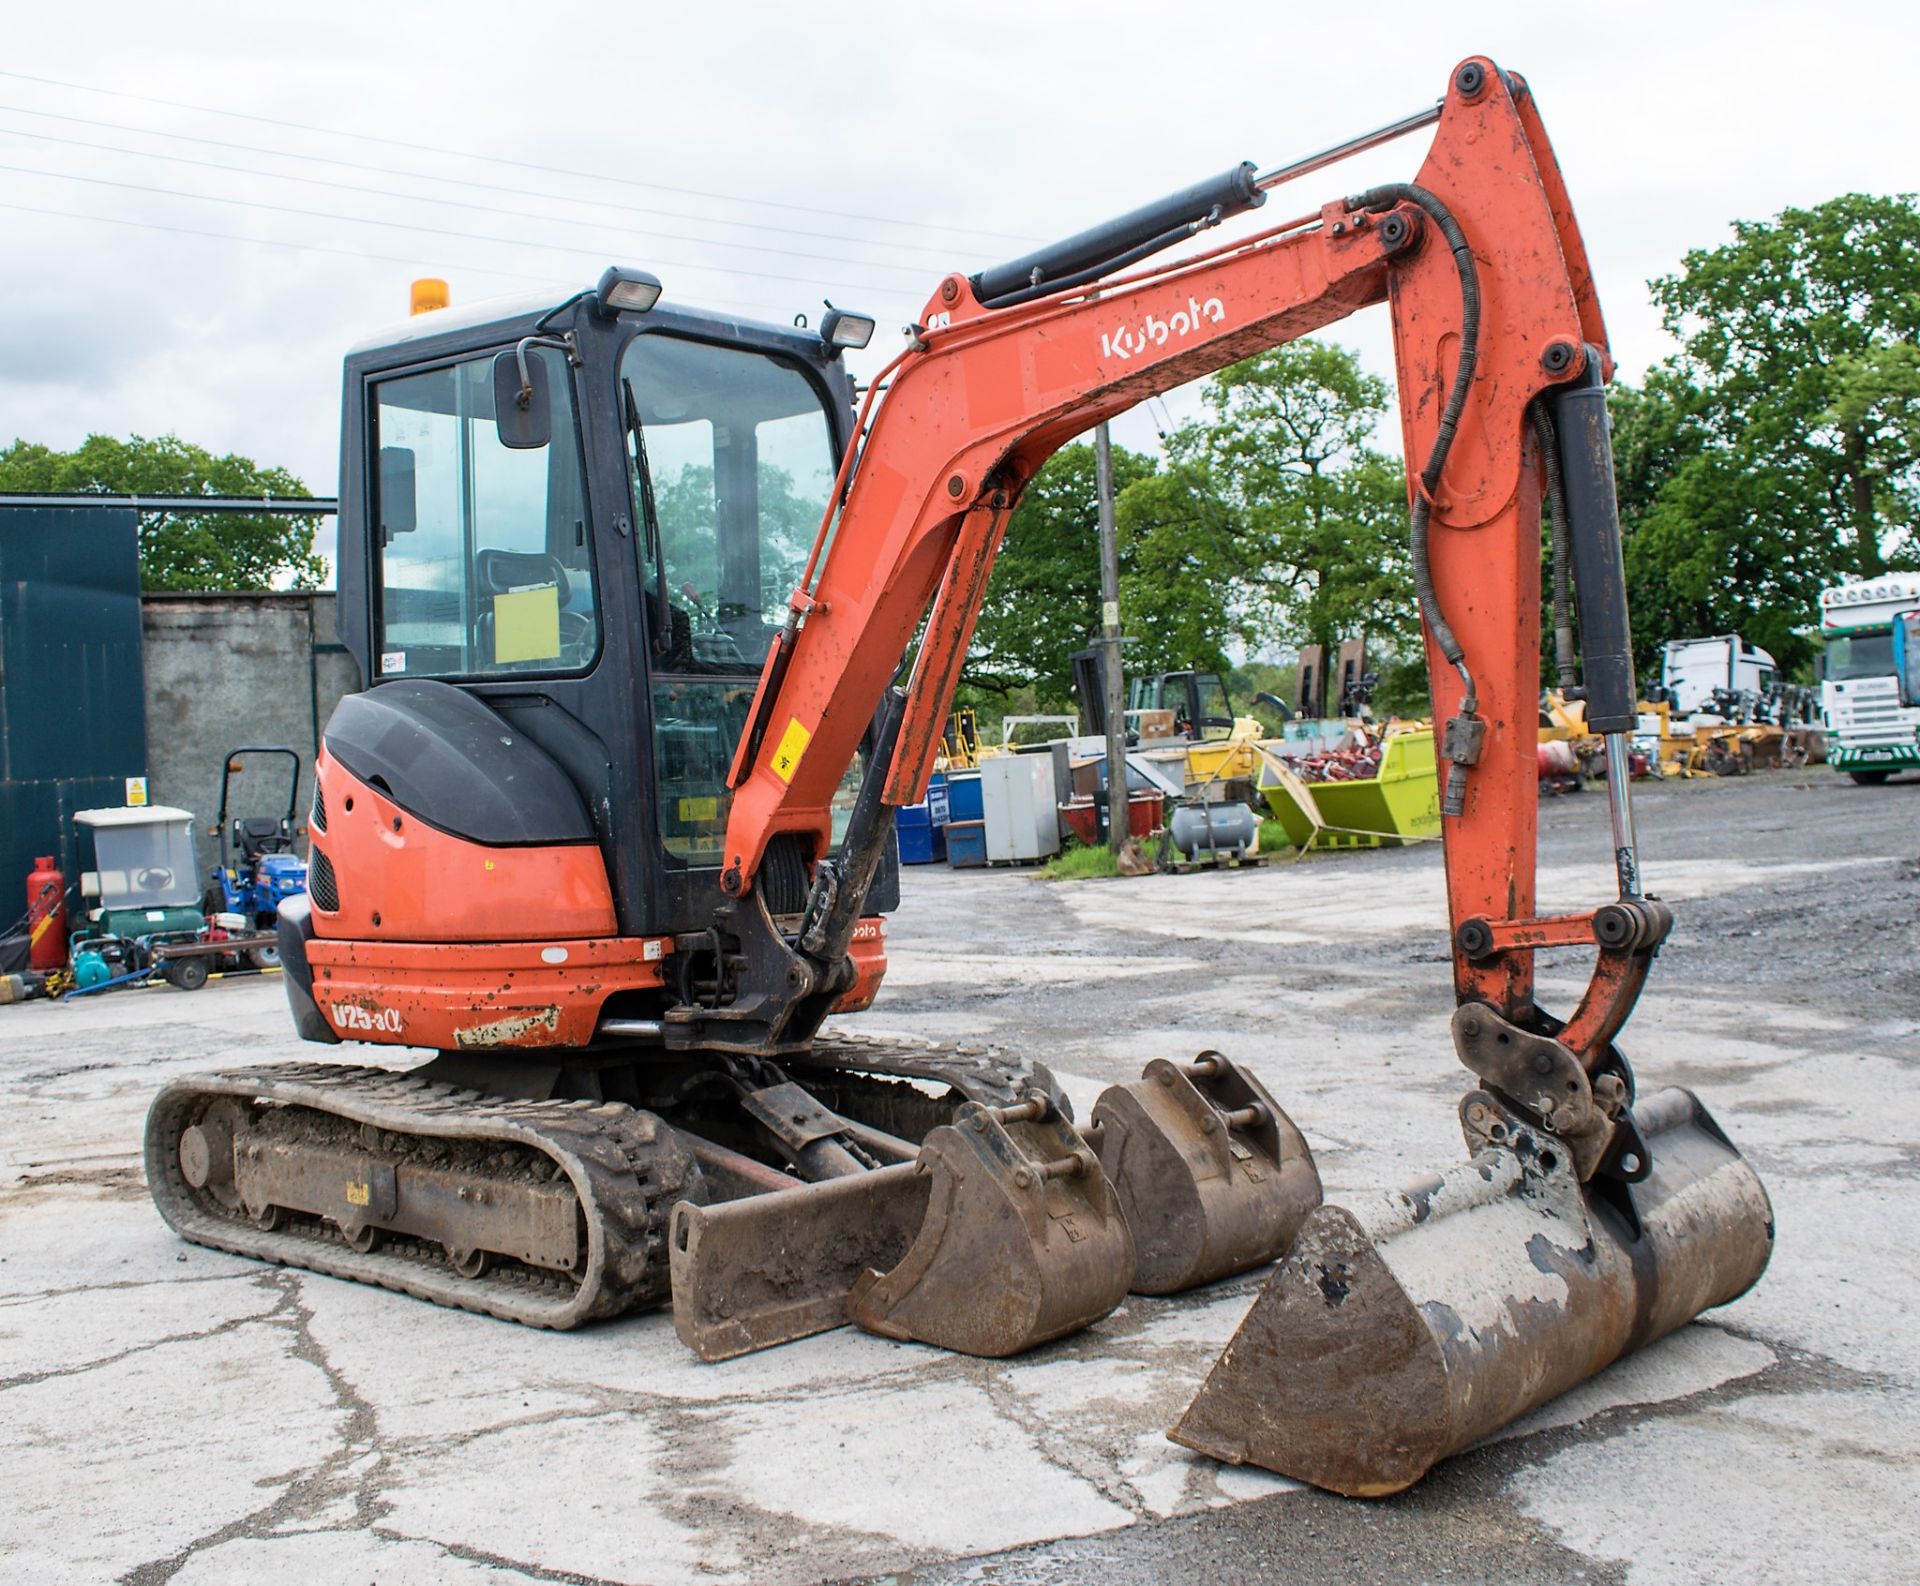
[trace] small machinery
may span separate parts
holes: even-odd
[[[239,924],[228,927],[249,934],[265,934],[270,940],[249,950],[249,959],[259,968],[279,962],[273,939],[280,902],[307,891],[307,863],[294,853],[296,805],[302,763],[297,751],[285,746],[250,746],[231,750],[224,759],[219,811],[211,832],[219,841],[219,866],[212,872],[205,899],[208,917],[240,916]],[[246,773],[248,757],[283,757],[290,768],[283,810],[277,814],[231,815],[233,778]]]

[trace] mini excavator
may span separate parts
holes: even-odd
[[[347,356],[339,555],[339,628],[370,684],[332,715],[315,771],[309,894],[281,908],[281,954],[296,1026],[307,1039],[433,1049],[418,1069],[288,1063],[178,1079],[151,1107],[145,1165],[159,1211],[188,1240],[556,1329],[670,1301],[681,1338],[713,1360],[843,1324],[989,1357],[1012,1354],[1097,1321],[1131,1290],[1164,1294],[1279,1262],[1172,1436],[1195,1449],[1356,1495],[1398,1491],[1450,1454],[1756,1282],[1771,1252],[1772,1212],[1756,1174],[1689,1091],[1640,1094],[1616,1040],[1673,919],[1641,879],[1626,780],[1636,698],[1604,392],[1611,358],[1584,246],[1531,92],[1520,77],[1470,58],[1431,108],[1264,175],[1249,163],[1007,264],[941,279],[901,353],[861,392],[843,364],[874,322],[834,309],[815,327],[762,325],[663,304],[656,277],[621,267],[567,300],[423,315]],[[1027,483],[1062,443],[1151,396],[1382,302],[1391,311],[1409,482],[1412,559],[1444,769],[1442,809],[1466,1162],[1392,1192],[1326,1206],[1305,1140],[1256,1077],[1219,1052],[1151,1064],[1078,1123],[1046,1066],[1020,1053],[863,1039],[824,1022],[870,1005],[885,969],[884,916],[899,900],[891,812],[923,796],[998,544]],[[1616,896],[1583,913],[1539,915],[1535,895],[1542,500],[1552,506],[1555,627],[1580,636],[1588,724],[1607,739]],[[1429,126],[1434,140],[1415,181],[1379,186],[1270,226],[1247,221],[1282,184]],[[1535,1000],[1536,951],[1590,950],[1591,984],[1562,1017]]]

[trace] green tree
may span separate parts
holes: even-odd
[[[1870,577],[1920,560],[1920,271],[1920,206],[1913,197],[1847,194],[1809,209],[1786,209],[1769,222],[1735,222],[1733,242],[1687,253],[1680,270],[1650,284],[1680,352],[1652,373],[1644,390],[1614,398],[1630,578],[1644,660],[1668,637],[1735,629],[1769,648],[1789,669],[1805,659],[1820,585],[1845,577]]]
[[[93,434],[77,449],[66,453],[20,439],[0,453],[0,490],[19,492],[74,492],[310,498],[311,492],[291,472],[236,455],[218,456],[173,436],[121,439]],[[142,586],[149,590],[263,590],[287,584],[300,589],[320,587],[329,575],[326,563],[313,549],[317,518],[282,514],[218,514],[169,511],[142,514],[139,531]]]
[[[1201,471],[1177,461],[1170,470],[1136,482],[1118,497],[1116,511],[1121,567],[1121,603],[1125,630],[1130,639],[1123,662],[1128,676],[1188,669],[1228,671],[1230,650],[1243,651],[1257,641],[1260,632],[1244,587],[1246,548],[1240,526],[1210,490]]]
[[[1098,632],[1100,620],[1098,513],[1094,448],[1085,442],[1062,447],[1036,474],[1011,517],[990,580],[963,677],[969,699],[978,700],[1029,688],[1042,711],[1073,708],[1071,655]],[[1116,497],[1155,473],[1154,459],[1117,446],[1112,449]]]
[[[1190,479],[1211,510],[1202,514],[1201,529],[1216,538],[1219,557],[1236,571],[1234,595],[1248,642],[1334,645],[1344,636],[1364,631],[1382,649],[1417,654],[1418,630],[1408,546],[1403,465],[1369,444],[1390,397],[1386,382],[1362,370],[1354,353],[1334,345],[1305,339],[1271,350],[1214,375],[1204,393],[1211,418],[1188,425],[1169,440],[1174,476]]]

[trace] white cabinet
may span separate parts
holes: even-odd
[[[1053,760],[1051,754],[1017,754],[988,757],[979,762],[987,859],[991,862],[1039,860],[1057,853],[1061,850]]]

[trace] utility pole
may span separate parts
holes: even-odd
[[[1130,832],[1130,806],[1126,762],[1126,732],[1121,658],[1122,646],[1119,600],[1118,563],[1110,435],[1106,421],[1096,426],[1095,439],[1102,605],[1102,638],[1107,750],[1108,844],[1117,856]]]

